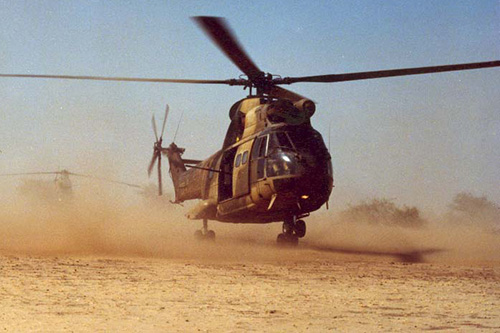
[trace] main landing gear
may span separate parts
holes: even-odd
[[[298,221],[295,215],[291,218],[287,219],[283,222],[283,226],[282,228],[283,232],[277,236],[277,243],[281,245],[298,245],[298,239],[304,237],[306,233],[306,225],[304,221],[299,219]]]
[[[214,241],[215,239],[215,233],[213,230],[209,230],[208,227],[208,220],[204,219],[203,222],[203,227],[201,230],[197,230],[194,235],[196,239],[201,240],[209,240]]]

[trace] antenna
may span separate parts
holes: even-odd
[[[331,153],[331,126],[332,120],[330,120],[328,128],[328,152]]]
[[[176,138],[181,122],[183,117],[184,111],[181,114],[181,116],[178,123],[173,139],[172,143],[173,141],[174,143]]]

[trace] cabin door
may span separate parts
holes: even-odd
[[[222,152],[224,153],[221,160],[219,178],[219,186],[218,201],[220,202],[224,201],[233,197],[233,178],[234,162],[237,149],[235,148]]]
[[[252,145],[252,141],[249,141],[238,146],[237,153],[235,159],[234,165],[233,182],[233,191],[234,197],[238,197],[249,193],[250,188],[249,186],[250,150]]]

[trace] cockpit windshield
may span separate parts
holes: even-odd
[[[269,146],[266,173],[268,177],[288,175],[292,175],[297,173],[297,158],[295,153],[295,149],[287,133],[285,132],[274,132],[269,135]]]
[[[307,167],[322,171],[323,166],[328,166],[328,174],[332,175],[331,167],[330,156],[321,136],[318,132],[310,128],[287,128],[286,131],[274,131],[256,138],[252,149],[251,160],[256,170],[257,179],[268,177],[293,176],[302,174]]]
[[[313,156],[317,156],[322,158],[326,155],[328,155],[328,151],[326,147],[320,134],[316,131],[311,129],[305,130],[298,129],[296,130],[287,132],[296,149],[300,152],[309,151]]]
[[[297,163],[297,159],[294,153],[285,151],[279,149],[272,154],[268,157],[266,165],[267,165],[266,173],[268,177],[289,175],[293,175],[297,173],[298,164]]]

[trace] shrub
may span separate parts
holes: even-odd
[[[449,206],[448,219],[449,222],[459,224],[475,225],[480,227],[493,228],[500,231],[500,207],[496,204],[488,200],[485,196],[477,197],[469,193],[463,192],[456,195]]]
[[[377,225],[385,225],[411,227],[421,227],[427,222],[420,217],[419,210],[415,207],[410,207],[406,206],[399,208],[391,201],[387,199],[374,199],[369,202],[364,202],[360,204],[352,206],[342,212],[341,213],[341,218],[353,222],[362,222]]]

